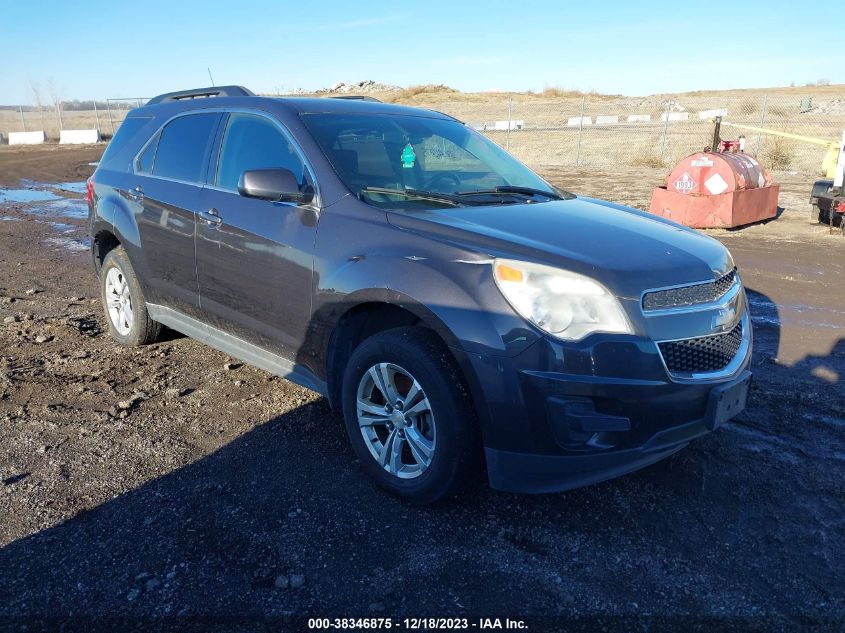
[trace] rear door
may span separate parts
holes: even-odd
[[[295,174],[301,187],[314,186],[312,174],[286,130],[268,116],[251,113],[232,113],[228,117],[220,145],[217,166],[201,194],[196,239],[197,269],[203,319],[211,325],[295,362],[310,319],[312,284],[313,248],[316,234],[318,214],[315,206],[266,201],[238,195],[237,187],[240,176],[246,170],[264,168],[286,168]]]
[[[148,301],[169,307],[192,316],[199,316],[199,298],[194,247],[195,219],[202,185],[206,176],[215,135],[222,115],[218,112],[187,113],[170,121],[140,154],[135,166],[137,183],[127,192],[143,210],[138,219],[139,236],[147,270],[147,284],[152,291]]]

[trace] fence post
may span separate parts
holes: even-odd
[[[582,137],[583,123],[585,103],[585,95],[582,94],[582,98],[580,108],[579,125],[576,152],[575,165],[576,167],[580,166],[580,153]]]
[[[662,135],[661,159],[664,163],[666,159],[666,152],[667,132],[670,110],[672,102],[671,100],[668,100],[666,110],[664,123]]]
[[[110,125],[112,132],[112,136],[114,136],[115,132],[114,122],[112,116],[110,105],[110,99],[106,99],[107,108],[109,121],[110,121]]]
[[[27,132],[25,120],[22,109],[22,106],[19,105],[19,112],[23,129],[23,132]]]
[[[60,134],[63,129],[63,124],[61,114],[61,102],[57,101],[56,106],[56,111],[59,130],[59,136],[61,135]]]
[[[95,116],[96,124],[96,128],[99,132],[100,127],[99,120],[96,98],[93,100]]]
[[[759,125],[760,128],[764,127],[767,104],[767,94],[764,95],[762,99],[761,110],[761,115]],[[759,157],[760,152],[761,138],[761,133],[758,132],[756,141],[756,145],[755,156]]]
[[[509,151],[510,147],[510,134],[512,115],[512,99],[510,96],[508,99],[508,119],[506,137],[506,150]]]

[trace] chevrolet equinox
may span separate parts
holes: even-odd
[[[524,492],[560,491],[627,473],[668,456],[736,415],[745,405],[750,380],[751,328],[744,289],[730,254],[718,241],[672,222],[631,208],[570,194],[551,185],[474,129],[445,114],[358,98],[264,98],[236,85],[168,93],[128,113],[87,185],[92,251],[111,335],[123,345],[155,342],[165,326],[319,393],[343,416],[351,445],[361,465],[384,489],[418,503],[434,502],[485,472],[493,488]]]

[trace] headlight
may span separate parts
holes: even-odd
[[[513,260],[495,259],[493,264],[496,283],[507,300],[519,314],[544,331],[560,339],[573,341],[581,339],[594,332],[617,333],[633,333],[630,324],[618,300],[603,286],[589,277],[547,266]]]

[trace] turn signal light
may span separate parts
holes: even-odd
[[[504,264],[498,264],[496,267],[496,276],[500,282],[511,282],[520,283],[524,281],[524,276],[522,271]]]

